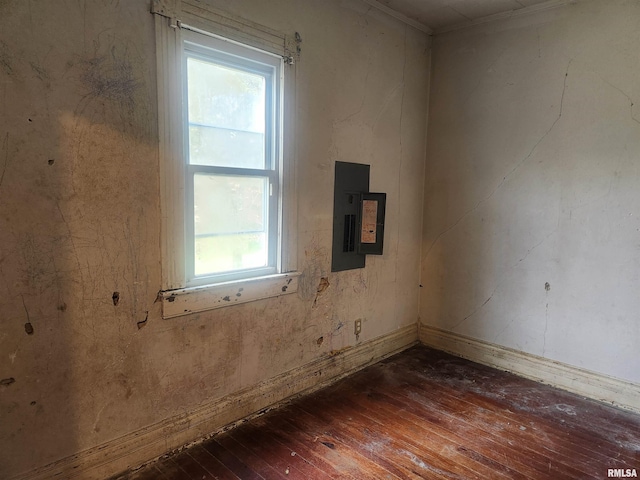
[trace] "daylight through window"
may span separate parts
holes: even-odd
[[[194,43],[195,34],[184,41],[183,70],[184,100],[185,186],[186,268],[187,284],[194,285],[267,275],[277,272],[280,200],[279,175],[281,148],[281,80],[282,58],[220,39],[206,38]]]

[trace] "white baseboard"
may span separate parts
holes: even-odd
[[[486,365],[503,370],[589,398],[610,404],[640,414],[640,385],[537,356],[446,331],[426,325],[419,325],[419,339],[422,344]]]
[[[81,452],[48,465],[17,476],[13,480],[36,480],[67,479],[100,480],[138,466],[173,450],[211,435],[242,419],[255,414],[297,395],[309,393],[380,360],[399,352],[417,343],[418,334],[416,325],[410,325],[365,343],[330,354],[249,388],[213,401],[194,410],[165,420],[128,434],[120,438]]]

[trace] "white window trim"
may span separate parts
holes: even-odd
[[[296,271],[297,249],[297,200],[295,180],[295,123],[293,117],[295,110],[295,66],[299,52],[296,39],[248,21],[187,0],[152,0],[152,11],[155,15],[158,81],[159,153],[160,157],[162,284],[163,319],[296,292],[299,275]],[[181,65],[183,29],[228,40],[282,56],[286,61],[282,71],[284,76],[282,146],[282,166],[280,170],[281,220],[280,227],[279,270],[278,274],[229,282],[186,288],[185,261],[185,200],[184,153],[184,128],[182,116],[182,70]],[[225,296],[233,300],[226,302]]]

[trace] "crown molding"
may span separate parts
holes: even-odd
[[[410,18],[395,10],[383,4],[377,0],[362,0],[367,4],[398,20],[412,27],[429,35],[433,35],[433,30],[429,27],[415,20]]]
[[[500,20],[518,17],[565,6],[571,4],[575,4],[579,0],[549,0],[549,1],[515,10],[508,11],[482,17],[465,22],[441,28],[434,30],[434,34],[437,35],[453,31],[464,29],[478,25],[492,22]]]

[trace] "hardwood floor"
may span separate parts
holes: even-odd
[[[607,478],[609,469],[634,469],[640,476],[640,416],[617,409],[424,347],[415,347],[357,373],[323,390],[308,396],[128,475],[120,476],[120,480],[285,479],[526,479],[564,479]]]

